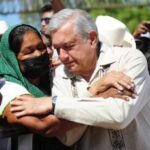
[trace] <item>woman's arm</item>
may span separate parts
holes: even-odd
[[[128,97],[135,97],[134,84],[133,80],[122,72],[119,72],[113,71],[109,73],[108,73],[103,77],[94,83],[89,89],[90,93],[91,93],[92,97],[101,97],[105,98],[112,97],[120,98],[126,100],[128,100]],[[38,115],[45,114],[45,115],[51,112],[52,108],[52,102],[51,97],[47,97],[37,98],[25,96],[21,96],[16,99],[16,100],[11,102],[11,110],[16,116],[20,117],[26,115]]]
[[[24,126],[28,128],[32,131],[36,133],[42,134],[43,135],[52,136],[56,136],[64,133],[72,128],[76,126],[76,124],[69,121],[68,121],[61,119],[56,118],[54,115],[49,115],[44,117],[26,116],[18,118],[12,113],[11,114],[10,108],[10,104],[9,104],[4,111],[3,116],[7,118],[8,123],[13,124],[23,125]],[[49,134],[46,134],[47,133]]]
[[[121,91],[126,90],[134,92],[134,83],[132,79],[124,73],[126,71],[119,71],[121,72],[115,71],[111,71],[106,74],[101,78],[97,81],[93,83],[91,87],[90,86],[89,91],[93,96],[98,95],[101,93],[105,93],[105,91],[109,90],[111,88],[115,88],[117,90]],[[111,97],[110,93],[108,97]],[[111,95],[114,96],[114,95],[115,94]]]

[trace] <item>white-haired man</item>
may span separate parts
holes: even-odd
[[[46,105],[47,109],[45,109],[47,114],[47,110],[51,111],[59,118],[86,125],[83,134],[78,130],[72,134],[70,132],[70,139],[78,136],[78,141],[75,145],[74,149],[89,150],[97,150],[101,149],[108,150],[112,149],[115,150],[149,150],[150,146],[150,121],[149,117],[150,103],[149,99],[150,83],[150,79],[145,58],[139,50],[129,48],[113,47],[103,49],[103,45],[99,44],[96,25],[90,16],[85,11],[69,9],[64,9],[53,16],[49,25],[49,33],[52,39],[52,44],[57,51],[60,59],[62,61],[62,65],[57,68],[55,73],[53,89],[53,102],[49,101],[50,105]],[[129,97],[129,101],[124,101],[119,98],[110,97],[105,98],[99,97],[88,97],[85,95],[87,88],[91,86],[94,82],[103,77],[113,70],[120,71],[124,69],[126,70],[126,74],[130,76],[134,81],[137,94],[135,98]],[[28,114],[28,106],[23,104],[24,99],[19,98],[22,100],[19,103],[14,101],[12,103],[17,109],[13,111],[19,111],[23,112],[23,115]],[[39,111],[36,104],[36,109],[30,110],[30,113],[34,110],[33,114]],[[118,85],[123,84],[123,79],[117,81]],[[131,90],[132,86],[126,86],[126,90]],[[69,144],[72,144],[76,142],[77,138],[74,142],[71,139]],[[107,84],[109,80],[102,80]],[[67,141],[62,138],[63,143]],[[121,85],[120,90],[121,92],[123,90]],[[45,104],[41,103],[40,107]]]

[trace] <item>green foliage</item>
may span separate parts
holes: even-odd
[[[20,18],[22,21],[22,23],[28,24],[33,26],[37,28],[39,31],[41,29],[40,20],[40,13],[23,13],[25,14],[20,14]]]
[[[92,10],[90,12],[91,16],[95,19],[96,19],[96,16],[101,15],[108,15],[116,18],[120,20],[125,23],[131,32],[133,32],[139,23],[144,20],[150,20],[150,8],[146,7],[147,8],[136,8],[132,7],[134,8],[126,8],[114,9],[108,10],[108,9]]]

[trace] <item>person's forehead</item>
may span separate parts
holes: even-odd
[[[75,30],[75,29],[71,24],[67,24],[63,26],[56,31],[57,32],[52,33],[52,41],[57,43],[58,42],[59,44],[59,41],[64,42],[70,42],[74,41],[78,38],[77,33]]]
[[[59,34],[66,35],[64,34],[69,35],[70,35],[70,36],[78,33],[76,32],[75,28],[75,25],[73,23],[69,22],[66,23],[57,29],[54,33],[55,34]]]
[[[54,11],[53,10],[51,11],[47,11],[42,14],[42,18],[45,17],[52,17],[54,15]]]
[[[33,43],[33,45],[37,43],[42,41],[42,39],[34,32],[26,32],[23,37],[22,45],[32,45]]]

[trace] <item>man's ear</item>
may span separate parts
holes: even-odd
[[[97,47],[98,37],[97,32],[93,31],[92,30],[89,34],[90,44],[92,45],[96,45]]]

